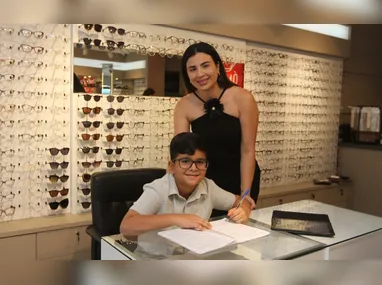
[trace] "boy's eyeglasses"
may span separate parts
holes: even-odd
[[[208,166],[208,161],[203,159],[193,160],[186,158],[179,158],[171,161],[174,162],[178,161],[180,168],[185,169],[190,169],[194,163],[199,170],[206,170]]]

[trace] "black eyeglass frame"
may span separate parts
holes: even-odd
[[[199,170],[206,170],[208,168],[209,164],[208,160],[204,159],[190,160],[192,159],[188,158],[182,157],[184,158],[178,158],[171,161],[174,163],[176,163],[178,160],[179,167],[183,169],[187,170],[191,168],[194,163],[196,167]],[[189,167],[182,167],[181,162],[182,160],[186,160],[192,163],[190,165]],[[198,163],[203,163],[205,164],[205,168],[199,168]]]

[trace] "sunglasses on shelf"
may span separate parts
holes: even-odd
[[[119,142],[122,141],[122,140],[124,136],[125,135],[112,135],[110,134],[106,136],[107,142],[111,142],[115,139],[113,138],[117,139],[115,140]]]
[[[67,169],[69,164],[69,162],[64,161],[60,163],[58,162],[49,162],[49,164],[52,170],[53,169],[58,169],[59,165],[62,169]]]
[[[61,190],[52,190],[48,191],[50,195],[50,197],[57,197],[59,193],[62,196],[67,196],[69,192],[69,188],[64,188]]]
[[[87,173],[86,173],[82,174],[82,176],[83,182],[87,183],[90,182],[91,178],[92,175]]]
[[[113,153],[114,150],[115,152],[115,154],[121,154],[123,149],[124,148],[118,148],[114,149],[110,148],[106,148],[108,149],[105,149],[106,154],[108,155],[112,155]]]
[[[98,152],[100,148],[99,146],[90,147],[84,146],[86,147],[82,147],[81,149],[84,154],[88,154],[91,150],[94,153],[98,153]]]
[[[51,209],[51,210],[55,210],[58,209],[59,206],[64,209],[66,209],[68,207],[69,203],[69,199],[67,198],[65,199],[64,199],[59,202],[55,201],[56,202],[50,202],[49,205]]]
[[[82,167],[85,168],[90,168],[90,166],[94,166],[92,167],[97,168],[101,165],[102,161],[101,159],[100,161],[96,161],[92,162],[85,161],[81,162]]]
[[[120,116],[124,113],[125,109],[120,109],[122,108],[116,109],[112,108],[108,108],[107,111],[108,114],[110,115],[114,115],[115,112]]]
[[[84,128],[90,128],[92,125],[94,128],[98,128],[102,122],[100,121],[92,121],[94,122],[88,121],[82,121],[81,123],[83,124]]]
[[[91,193],[91,189],[89,188],[83,188],[79,189],[81,188],[77,188],[82,191],[83,195],[87,195],[86,196],[90,194]]]
[[[48,177],[50,182],[53,183],[57,183],[59,179],[62,182],[67,182],[69,178],[69,176],[67,175],[57,176],[59,175],[51,175]]]
[[[95,102],[99,102],[102,96],[100,95],[96,95],[84,94],[83,96],[85,101],[90,101],[91,99],[92,98],[93,98]]]
[[[115,125],[116,125],[118,129],[120,129],[124,126],[124,122],[115,122],[117,123],[112,122],[108,122],[106,125],[108,129],[113,129]]]
[[[112,103],[115,99],[116,97],[117,102],[122,103],[124,101],[125,97],[121,95],[119,96],[108,95],[107,97],[107,101],[110,103]]]
[[[99,140],[99,139],[101,135],[102,134],[97,133],[95,134],[91,134],[83,133],[85,134],[81,134],[82,139],[86,141],[90,139],[91,136],[93,140]]]
[[[91,202],[85,201],[81,201],[83,202],[79,202],[84,209],[88,209],[91,205]]]
[[[96,107],[92,108],[88,107],[82,107],[82,111],[85,115],[89,114],[93,111],[94,114],[100,114],[100,113],[102,109],[101,107]]]
[[[83,41],[85,45],[89,45],[93,42],[95,46],[100,46],[102,42],[100,39],[99,39],[83,38],[81,39],[80,38],[80,42],[82,40]],[[91,99],[87,100],[88,101]]]
[[[102,25],[100,24],[83,24],[84,28],[89,31],[94,27],[94,30],[97,32],[101,32],[102,30]],[[82,26],[81,24],[80,28]]]
[[[59,154],[57,153],[61,152],[62,155],[67,155],[69,152],[69,148],[66,147],[61,149],[55,148],[49,148],[49,151],[52,156],[55,156]]]
[[[109,30],[107,31],[111,34],[115,34],[116,32],[120,35],[122,36],[126,34],[125,30],[121,28],[117,28],[113,26],[108,26],[101,31]]]
[[[115,47],[122,49],[125,45],[125,42],[121,41],[116,42],[112,40],[107,40],[106,43],[108,48],[112,48],[115,49]]]
[[[115,165],[117,167],[121,167],[122,165],[123,160],[118,160],[114,161],[106,161],[107,167],[111,168],[112,167]]]

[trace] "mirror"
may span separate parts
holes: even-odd
[[[105,47],[89,46],[74,44],[73,72],[79,80],[84,90],[83,92],[74,86],[74,93],[79,92],[120,95],[141,95],[156,96],[183,97],[186,93],[181,73],[181,59],[176,56],[170,57],[161,55],[156,53],[153,55],[144,55],[134,50],[122,49],[109,50]]]

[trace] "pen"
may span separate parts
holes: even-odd
[[[250,191],[250,189],[247,189],[242,196],[241,199],[236,208],[237,210],[239,208],[246,197],[249,193]]]
[[[251,189],[247,189],[243,194],[241,197],[241,199],[235,209],[238,209],[241,205],[248,194],[249,194],[250,190]],[[231,218],[227,216],[225,217],[230,220],[231,220]]]

